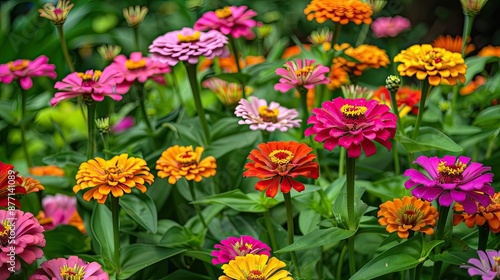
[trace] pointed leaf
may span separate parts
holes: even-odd
[[[260,198],[260,194],[255,193],[251,194],[244,194],[241,190],[238,189],[231,191],[220,194],[207,197],[196,201],[195,203],[207,204],[214,203],[222,204],[227,206],[235,210],[242,212],[246,212],[259,213],[267,211],[269,206],[269,208],[279,203],[276,199],[270,198],[265,198],[265,203],[264,205]]]
[[[146,193],[134,192],[135,193],[127,194],[120,198],[120,205],[129,216],[146,230],[154,234],[157,232],[157,219],[158,221],[156,206],[152,198]]]
[[[274,253],[281,253],[306,249],[319,247],[325,245],[333,244],[337,242],[349,238],[356,232],[335,227],[331,228],[323,229],[318,229],[313,231],[298,239],[294,243],[279,250]]]
[[[460,152],[464,149],[457,144],[451,139],[443,133],[435,128],[429,127],[422,127],[419,131],[419,135],[416,140],[414,140],[400,134],[396,134],[396,138],[407,150],[407,151],[412,153],[431,150],[442,150],[454,152]]]
[[[96,240],[100,247],[101,254],[102,254],[105,266],[110,265],[112,266],[112,261],[114,257],[115,248],[114,243],[113,237],[112,216],[110,209],[106,205],[98,203],[95,203],[91,218],[91,229]]]

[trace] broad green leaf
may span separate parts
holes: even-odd
[[[474,120],[472,124],[483,127],[493,127],[497,128],[500,122],[500,105],[489,107],[479,113]]]
[[[69,165],[78,166],[83,162],[87,160],[86,156],[80,153],[78,153],[74,151],[64,151],[66,152],[61,152],[56,154],[47,156],[42,159],[43,163],[48,165],[65,166]]]
[[[190,250],[185,252],[183,256],[190,257],[200,260],[204,262],[212,265],[212,261],[213,257],[211,253],[213,251],[211,250],[203,249],[201,250]]]
[[[468,67],[465,75],[466,77],[466,83],[470,82],[474,77],[477,74],[483,71],[487,63],[490,63],[495,61],[499,61],[499,57],[493,57],[489,56],[485,57],[474,56],[465,59],[465,62]]]
[[[122,196],[119,201],[121,206],[128,215],[135,221],[145,229],[154,234],[157,232],[157,219],[158,221],[156,206],[152,198],[146,193],[135,192],[130,194]]]
[[[312,231],[318,228],[318,225],[321,219],[321,215],[317,212],[313,210],[309,209],[308,209],[301,211],[299,214],[299,220],[298,224],[301,232],[304,234],[310,233]]]
[[[354,235],[355,231],[347,230],[335,227],[324,229],[317,229],[309,233],[298,239],[292,244],[281,249],[274,253],[282,253],[287,252],[307,249],[319,247],[325,245],[329,245],[348,238]]]
[[[209,147],[207,148],[205,152],[210,155],[214,156],[215,158],[219,158],[228,153],[239,150],[245,147],[251,146],[255,143],[260,139],[261,135],[260,131],[249,131],[242,133],[236,134],[218,139],[211,143]]]
[[[51,259],[59,257],[65,255],[74,255],[79,253],[83,253],[91,250],[90,240],[88,236],[83,235],[76,227],[67,225],[60,225],[52,230],[47,230],[43,233],[46,241],[46,245],[43,249],[44,255],[47,259]]]
[[[176,249],[160,247],[152,245],[144,244],[132,244],[122,248],[120,257],[121,267],[122,269],[117,278],[120,279],[129,279],[132,275],[141,270],[151,265],[163,260],[177,255],[186,251],[185,249]]]
[[[222,211],[225,207],[224,205],[220,205],[216,204],[218,205],[210,205],[202,210],[202,215],[205,221],[208,225],[210,228],[210,223],[212,219]],[[188,229],[189,228],[194,232],[200,232],[202,231],[204,227],[197,214],[190,219],[188,221],[185,225]]]
[[[225,205],[233,209],[241,212],[245,212],[260,213],[266,211],[271,208],[279,202],[275,199],[266,197],[261,201],[261,195],[256,193],[245,194],[241,190],[237,189],[232,191],[231,191],[220,194],[207,197],[196,201],[195,203],[206,204],[216,203]]]
[[[467,263],[470,258],[478,258],[477,251],[471,249],[464,251],[454,251],[448,250],[440,254],[436,255],[430,258],[434,261],[442,261],[451,264],[459,266],[465,263]]]
[[[113,236],[112,215],[110,210],[105,204],[95,203],[91,218],[91,229],[96,240],[100,247],[103,258],[105,265],[109,265],[113,266],[113,261],[115,249]]]
[[[333,204],[333,214],[335,215],[339,222],[341,222],[344,228],[348,228],[347,198],[347,187],[342,188],[340,193],[337,197]],[[365,187],[360,187],[357,182],[355,182],[354,205],[354,211],[356,227],[357,227],[359,223],[361,218],[365,212],[368,207],[368,205],[364,203],[361,199],[362,196],[365,191]]]
[[[366,189],[368,193],[375,196],[379,198],[383,201],[391,200],[395,198],[400,198],[406,195],[409,195],[410,193],[404,186],[404,182],[408,179],[401,175],[399,176],[393,176],[382,179],[374,182],[366,181],[362,181],[362,185],[367,188]]]
[[[163,236],[158,245],[162,247],[175,248],[184,247],[188,247],[193,248],[202,246],[203,241],[205,236],[206,230],[203,231],[198,234],[195,234],[188,228],[177,225],[178,226],[173,226],[165,232]]]
[[[421,127],[417,139],[413,140],[408,137],[398,134],[396,135],[396,139],[405,147],[407,151],[412,153],[425,151],[432,150],[442,150],[454,152],[460,152],[464,149],[457,144],[451,139],[443,133],[435,128],[429,127]]]
[[[471,136],[464,140],[460,142],[460,146],[464,148],[466,150],[475,146],[475,145],[480,143],[484,141],[490,137],[495,133],[495,130],[487,130],[487,131],[480,133],[477,134],[473,136]]]

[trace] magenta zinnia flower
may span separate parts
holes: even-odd
[[[42,203],[45,218],[50,218],[51,222],[42,226],[47,230],[50,230],[61,224],[69,224],[69,222],[72,217],[77,210],[76,207],[76,197],[72,197],[65,195],[61,194],[57,194],[54,196],[48,195],[43,198]]]
[[[32,87],[32,81],[31,77],[45,76],[49,77],[53,79],[56,77],[55,69],[55,65],[47,63],[49,59],[43,55],[38,57],[32,61],[24,59],[21,59],[9,62],[6,64],[0,64],[0,81],[6,84],[10,84],[13,80],[18,79],[22,88],[26,91]]]
[[[460,268],[467,268],[470,276],[481,276],[483,280],[491,280],[500,278],[500,251],[490,250],[483,251],[479,250],[477,252],[480,259],[473,258],[469,259],[467,265],[460,266]]]
[[[373,34],[376,38],[391,37],[396,37],[402,32],[410,28],[411,24],[408,19],[400,16],[394,17],[381,17],[377,19],[372,23],[371,27]]]
[[[206,12],[194,25],[194,29],[202,31],[207,30],[216,30],[226,35],[230,35],[234,38],[244,37],[247,39],[253,39],[255,36],[251,29],[257,25],[256,21],[251,19],[258,14],[253,10],[247,8],[247,6],[228,6],[218,10]]]
[[[34,274],[30,276],[29,280],[64,280],[68,279],[89,280],[109,280],[109,275],[103,271],[101,266],[99,263],[95,262],[88,263],[76,256],[70,256],[68,259],[60,258],[48,260],[42,263],[39,269],[36,270]]]
[[[490,196],[493,196],[495,192],[491,185],[493,173],[484,173],[491,170],[491,168],[475,162],[470,162],[470,158],[462,156],[457,159],[455,156],[445,156],[442,158],[421,156],[414,162],[424,168],[428,175],[426,175],[415,169],[409,169],[405,171],[404,176],[410,176],[409,180],[404,184],[407,189],[413,188],[411,192],[414,196],[428,201],[432,201],[438,198],[439,204],[443,206],[450,206],[453,201],[459,202],[463,205],[465,212],[471,214],[477,212],[477,206],[476,201],[483,205],[489,205],[491,201]]]
[[[155,39],[149,47],[152,60],[167,64],[171,66],[175,65],[180,61],[185,61],[191,64],[197,64],[200,56],[203,56],[209,59],[213,59],[215,57],[229,57],[229,50],[226,46],[228,38],[218,31],[212,30],[205,33],[205,32],[196,31],[186,27],[180,30],[169,32]]]
[[[86,99],[92,100],[100,102],[107,96],[111,97],[113,100],[118,101],[122,99],[122,95],[128,91],[128,86],[123,87],[117,85],[116,79],[120,79],[120,73],[116,72],[114,68],[108,67],[102,71],[98,70],[88,70],[84,73],[80,72],[75,72],[68,75],[61,81],[56,83],[54,87],[61,91],[56,93],[50,102],[52,106],[57,105],[60,101],[80,96],[82,96]]]
[[[135,125],[135,121],[134,117],[130,116],[125,116],[124,118],[119,121],[113,126],[112,131],[115,133],[120,133],[129,129]]]
[[[221,264],[225,264],[234,259],[238,256],[244,256],[248,254],[263,255],[270,256],[270,252],[271,248],[267,245],[259,240],[254,238],[250,236],[243,235],[239,237],[230,237],[227,239],[221,241],[220,244],[216,244],[214,248],[219,250],[212,251],[212,256],[215,258],[211,261],[214,265]]]
[[[321,108],[316,108],[312,110],[313,115],[308,120],[308,124],[313,124],[313,127],[306,128],[305,136],[316,134],[314,139],[319,142],[324,142],[324,148],[330,151],[339,145],[347,149],[348,156],[355,159],[361,155],[362,148],[367,157],[376,153],[376,147],[373,141],[380,143],[389,150],[393,147],[390,139],[394,138],[396,127],[397,116],[392,113],[387,105],[381,104],[375,100],[367,100],[363,98],[357,99],[344,99],[339,97],[331,101],[324,101]]]
[[[142,53],[138,52],[134,52],[130,54],[130,58],[128,58],[124,55],[119,55],[115,57],[113,62],[110,66],[117,72],[122,73],[115,79],[118,84],[126,83],[130,84],[136,80],[141,83],[143,83],[147,80],[153,78],[162,80],[161,84],[165,84],[165,80],[163,74],[170,72],[170,67],[166,64],[156,62],[152,61],[149,57],[143,57]]]
[[[272,102],[268,105],[266,100],[251,96],[249,101],[245,99],[241,99],[238,106],[235,109],[235,115],[244,119],[237,122],[241,125],[248,124],[252,130],[265,130],[272,132],[277,129],[281,131],[286,131],[290,128],[296,127],[300,127],[301,119],[295,119],[298,115],[297,110],[284,108],[278,102]]]
[[[8,279],[12,272],[12,268],[16,271],[21,270],[21,263],[19,259],[21,259],[28,264],[32,264],[37,259],[41,258],[43,254],[41,247],[44,247],[46,243],[43,233],[44,229],[39,223],[37,219],[31,213],[18,210],[0,210],[0,279]]]
[[[284,68],[279,68],[276,70],[276,74],[281,76],[279,83],[275,84],[274,89],[278,91],[285,92],[294,88],[303,87],[307,89],[311,89],[318,84],[329,84],[329,79],[324,75],[329,72],[329,68],[320,64],[314,65],[315,60],[305,59],[297,59],[294,61],[289,61],[284,64]]]

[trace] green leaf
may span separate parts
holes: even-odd
[[[132,275],[141,270],[151,265],[163,260],[177,255],[186,251],[185,249],[179,249],[165,248],[152,245],[144,244],[132,244],[121,248],[121,254],[120,259],[122,270],[118,275],[117,279],[129,279]]]
[[[457,144],[451,139],[443,133],[435,128],[429,127],[420,127],[419,134],[416,140],[413,140],[408,137],[398,134],[396,135],[396,139],[405,147],[407,151],[412,153],[425,151],[432,150],[442,150],[454,152],[460,152],[464,149]]]
[[[158,221],[156,206],[152,198],[146,193],[135,192],[124,196],[120,197],[120,205],[127,214],[135,221],[145,229],[150,232],[154,234],[157,232],[157,219]]]
[[[500,120],[500,105],[495,106],[489,107],[480,112],[474,120],[472,124],[483,127],[493,127],[497,128],[499,124]]]
[[[321,219],[321,215],[317,212],[311,209],[307,209],[302,211],[299,213],[299,225],[300,231],[304,234],[310,233],[313,230],[318,228],[318,225]]]
[[[256,193],[245,194],[241,190],[238,189],[231,191],[220,194],[207,197],[196,201],[195,203],[207,204],[216,203],[225,205],[235,210],[242,212],[260,213],[266,211],[270,208],[279,203],[276,199],[270,198],[265,197],[264,200],[261,200],[261,195]]]
[[[196,235],[189,229],[185,227],[179,226],[181,225],[176,225],[167,230],[160,241],[159,246],[164,247],[172,248],[201,246],[200,242],[204,236],[204,232],[200,233],[200,235]]]
[[[466,77],[466,83],[470,82],[474,77],[477,74],[483,71],[487,63],[495,62],[500,60],[498,57],[493,57],[489,56],[485,57],[474,56],[465,59],[465,63],[468,67],[465,75]]]
[[[64,151],[66,152],[61,152],[56,154],[47,156],[42,159],[43,163],[47,165],[66,166],[68,165],[79,166],[81,163],[86,161],[86,158],[84,154],[78,153],[74,151]]]
[[[43,233],[46,240],[46,245],[43,249],[44,255],[47,259],[51,259],[59,257],[65,255],[73,255],[91,250],[90,240],[88,236],[84,236],[76,227],[67,225],[60,225],[52,230],[47,230]]]
[[[336,216],[337,220],[343,224],[343,228],[348,228],[348,224],[347,201],[347,187],[342,188],[340,193],[337,197],[333,204],[333,212]],[[356,227],[357,227],[359,223],[361,218],[365,212],[368,207],[368,205],[364,203],[361,199],[362,196],[365,191],[365,188],[359,186],[358,182],[355,182],[356,186],[354,196],[354,211]]]
[[[202,275],[192,272],[185,270],[178,270],[173,273],[165,277],[160,279],[161,280],[211,280],[210,276]]]
[[[287,252],[307,249],[319,247],[325,245],[333,244],[337,242],[348,238],[354,235],[355,231],[347,230],[335,227],[324,229],[318,229],[311,232],[302,237],[297,240],[292,244],[281,249],[274,253],[282,253]]]
[[[246,147],[251,146],[255,143],[260,139],[261,135],[260,131],[249,131],[246,132],[229,136],[218,139],[211,143],[209,147],[207,148],[205,152],[210,155],[214,156],[215,158],[219,158],[228,153],[242,149]]]
[[[112,215],[110,210],[105,204],[95,203],[91,218],[91,230],[96,240],[99,245],[102,256],[106,266],[113,266],[113,261],[115,249],[113,237]],[[106,269],[109,271],[114,269]]]
[[[211,253],[212,251],[213,250],[208,250],[204,249],[206,250],[190,250],[185,252],[184,255],[184,256],[189,257],[191,257],[202,261],[212,265],[212,261],[213,257]]]
[[[210,221],[224,209],[225,209],[225,205],[209,205],[209,206],[202,210],[202,215],[209,226],[210,228]],[[185,225],[186,227],[190,229],[194,232],[200,232],[202,231],[204,227],[201,221],[200,220],[198,215],[196,215],[191,218],[188,221]]]

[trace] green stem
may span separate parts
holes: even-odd
[[[302,132],[302,136],[304,136],[304,133],[307,127],[307,122],[309,118],[309,113],[307,103],[307,89],[303,87],[299,87],[298,89],[300,96],[302,111],[302,122],[301,126]]]
[[[463,58],[465,58],[465,53],[467,42],[467,38],[470,36],[474,20],[474,16],[472,15],[470,15],[464,14],[464,25],[463,29],[462,40],[461,53]]]
[[[428,84],[427,81],[421,81],[421,94],[422,92],[420,103],[419,101],[419,106],[416,123],[415,124],[412,136],[413,141],[414,140],[418,137],[419,133],[419,128],[421,123],[422,117],[424,113],[426,100],[428,94],[431,88]]]
[[[93,102],[89,104],[87,104],[87,112],[88,136],[87,157],[87,159],[90,159],[94,157],[95,145],[95,120],[96,104],[97,103]]]
[[[337,272],[336,279],[342,279],[342,275],[343,265],[345,257],[346,252],[347,254],[348,248],[347,244],[344,244],[344,245],[342,248],[341,252],[339,256],[337,267]]]
[[[151,136],[153,139],[153,148],[155,149],[154,145],[155,141],[154,142],[155,134],[155,130],[153,125],[152,125],[148,115],[147,112],[145,101],[145,90],[143,85],[137,82],[136,86],[137,94],[138,94],[141,113],[149,131]]]
[[[340,148],[339,162],[338,177],[342,177],[345,173],[345,169],[346,153],[347,152],[345,148]]]
[[[347,204],[348,224],[349,230],[356,231],[356,220],[354,208],[355,188],[355,166],[356,158],[347,157],[346,166],[346,180]],[[348,238],[348,249],[349,269],[351,277],[356,271],[354,247],[355,235]]]
[[[137,25],[133,27],[134,39],[136,51],[140,51],[139,44],[139,38],[138,25]]]
[[[355,46],[357,47],[364,43],[365,40],[368,32],[369,26],[368,24],[363,24],[360,30],[356,41],[356,45]]]
[[[268,210],[264,212],[264,217],[265,223],[268,233],[271,243],[271,247],[273,252],[277,251],[278,249],[277,241],[276,238],[275,233],[273,228],[272,223],[271,215],[269,210]]]
[[[210,133],[208,125],[205,116],[205,114],[201,100],[200,91],[198,86],[197,77],[197,65],[190,64],[186,62],[185,64],[190,84],[192,91],[196,109],[198,114],[203,131],[207,142],[210,143],[211,138],[210,137]]]
[[[435,234],[436,240],[443,240],[449,211],[450,207],[443,206],[439,206],[439,218],[437,226],[437,230]],[[434,267],[432,276],[432,280],[439,280],[440,278],[441,271],[442,265],[442,261],[438,261],[434,263]],[[435,255],[437,255],[441,253],[441,245],[439,245],[435,247],[434,251]]]
[[[332,49],[333,49],[335,44],[337,43],[340,33],[342,25],[338,23],[334,23],[334,27],[332,39],[331,44]]]
[[[61,46],[64,57],[69,68],[72,73],[75,72],[75,69],[70,56],[67,45],[65,40],[63,28],[63,27],[62,23],[61,25],[56,25],[57,30],[60,41]]]
[[[289,193],[283,193],[284,198],[287,217],[288,242],[289,246],[290,245],[294,242],[294,231],[293,216],[293,212],[291,200],[291,194]],[[291,252],[292,261],[294,265],[296,275],[295,279],[300,279],[301,275],[300,268],[297,256],[295,251],[291,251],[290,254]]]
[[[480,250],[485,251],[487,248],[488,239],[490,230],[491,229],[487,226],[478,226],[479,233],[478,236],[478,250]]]
[[[198,215],[200,220],[204,227],[204,229],[207,229],[208,227],[206,222],[201,212],[201,210],[199,204],[195,203],[193,203],[196,211]],[[196,196],[195,192],[194,183],[192,180],[188,180],[189,187],[192,199],[192,203],[196,201]]]
[[[109,134],[107,133],[100,133],[101,139],[103,143],[103,145],[104,151],[103,149],[104,156],[107,160],[109,157],[109,144],[108,142],[109,138]]]
[[[404,133],[404,129],[401,123],[401,121],[397,104],[396,95],[397,90],[389,90],[390,93],[391,105],[393,113],[396,115],[397,119],[397,129],[398,131],[402,131],[402,133]],[[393,151],[395,175],[398,176],[400,173],[400,169],[399,154],[397,148],[397,143],[394,139],[393,144],[393,148],[392,146]]]
[[[239,61],[240,63],[240,56],[236,43],[235,39],[231,36],[229,36],[229,41],[231,49],[232,50],[238,72],[239,74],[240,72],[241,75],[242,71]],[[246,97],[245,88],[245,84],[242,78],[240,81],[240,82],[242,89],[242,98],[245,99]]]
[[[120,207],[119,202],[119,197],[117,197],[111,196],[111,202],[112,222],[113,226],[114,246],[114,260],[117,274],[118,276],[121,272],[120,257],[120,230],[119,225],[120,227],[119,220]]]
[[[415,280],[420,280],[422,272],[423,264],[423,262],[419,263],[415,269]]]
[[[26,97],[27,92],[21,88],[21,120],[20,124],[21,134],[21,140],[22,146],[26,160],[26,162],[29,168],[33,167],[32,159],[31,158],[29,154],[28,147],[26,139],[26,131],[27,133],[26,124],[27,123],[26,116],[26,103],[27,95]]]

